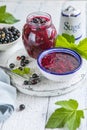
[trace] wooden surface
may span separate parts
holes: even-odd
[[[87,75],[84,80],[80,85],[79,88],[78,88],[71,92],[67,94],[61,96],[51,97],[41,98],[43,97],[36,97],[28,95],[23,94],[19,92],[17,92],[17,96],[15,112],[12,115],[7,121],[1,124],[0,123],[1,128],[0,130],[46,130],[45,127],[47,120],[52,113],[56,108],[55,102],[61,100],[72,99],[76,99],[79,103],[79,108],[83,108],[87,107]],[[61,8],[66,4],[64,1],[60,0],[61,1],[55,0],[0,0],[0,6],[3,5],[7,5],[7,11],[12,13],[15,17],[20,19],[21,20],[20,22],[15,24],[16,28],[17,26],[21,32],[24,24],[26,20],[26,17],[29,13],[38,11],[42,11],[50,13],[52,17],[53,22],[55,25],[58,32],[60,16]],[[19,49],[24,47],[21,39],[18,43],[11,48],[5,52],[0,52],[0,64],[4,65],[9,57],[14,54],[15,51]],[[74,5],[79,8],[80,8],[83,14],[83,30],[84,37],[86,34],[86,1],[70,1],[70,3],[68,4]],[[82,122],[80,127],[79,130],[87,130],[87,112],[85,112],[85,118]],[[19,112],[16,110],[21,103],[25,104],[26,108],[24,111]],[[65,130],[63,129],[55,129],[58,130]]]

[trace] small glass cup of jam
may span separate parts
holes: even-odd
[[[54,25],[53,26],[51,15],[47,13],[43,12],[34,12],[32,13],[27,16],[26,23],[23,28],[22,37],[24,45],[29,55],[34,58],[37,59],[38,55],[43,51],[50,48],[53,48],[55,44],[54,42],[57,35],[57,32]]]

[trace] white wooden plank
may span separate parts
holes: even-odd
[[[47,98],[41,98],[33,97],[21,94],[18,94],[17,101],[17,106],[18,108],[19,104],[25,104],[26,108],[26,109],[20,112],[15,111],[11,117],[4,123],[3,130],[27,130],[25,129],[34,130],[44,130],[44,127],[46,115],[48,100]]]

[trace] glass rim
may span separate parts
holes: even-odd
[[[26,19],[27,25],[28,23],[31,27],[32,28],[37,28],[50,26],[52,22],[52,19],[50,14],[45,12],[37,11],[39,12],[33,12],[29,14],[28,15]],[[31,19],[34,17],[42,17],[40,16],[46,17],[50,20],[45,22],[47,23],[43,24],[39,24],[31,22]]]

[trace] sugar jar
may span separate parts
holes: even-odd
[[[36,59],[41,52],[47,49],[52,48],[54,47],[54,43],[57,33],[56,29],[52,22],[52,18],[50,14],[43,12],[34,12],[30,14],[29,14],[26,19],[26,22],[23,28],[22,37],[25,48],[30,56]]]
[[[76,8],[72,7],[74,6],[69,5],[69,6],[61,11],[61,15],[60,26],[59,33],[61,34],[62,33],[66,33],[70,35],[73,35],[74,36],[76,41],[79,42],[81,40],[83,32],[82,31],[82,15],[80,10]]]

